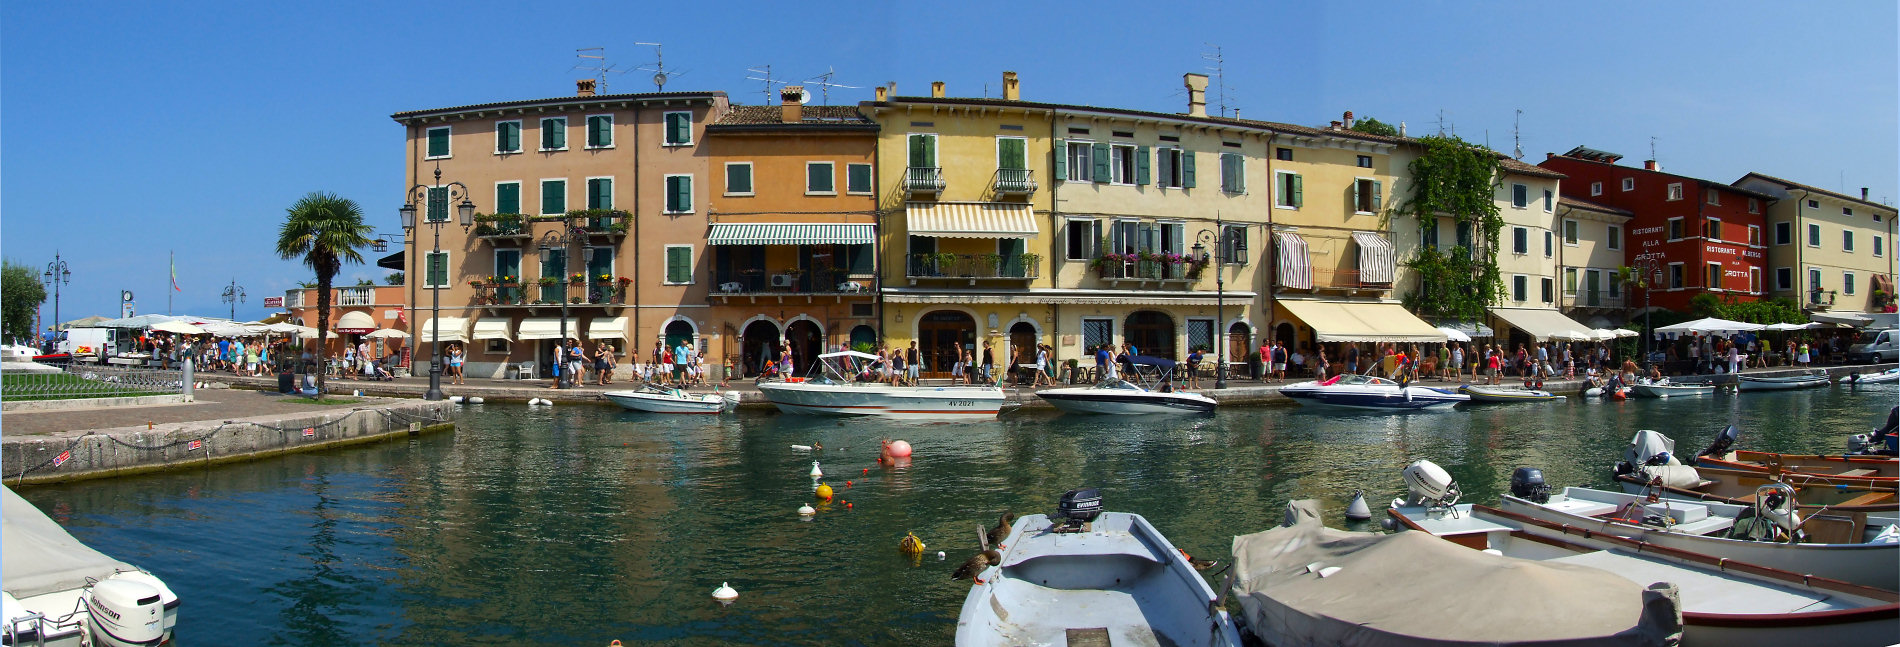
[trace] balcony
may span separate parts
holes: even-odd
[[[904,189],[907,194],[932,193],[941,193],[945,188],[946,184],[940,167],[907,167],[904,179]]]
[[[519,214],[497,214],[495,215],[477,215],[473,234],[476,238],[498,242],[508,242],[525,241],[533,237],[524,224],[523,217]]]
[[[338,296],[336,306],[342,307],[375,305],[374,294],[374,287],[349,287],[337,289]]]
[[[1000,254],[952,254],[948,253],[930,254],[909,254],[906,265],[906,277],[910,279],[968,279],[972,284],[979,279],[1030,280],[1040,277],[1040,255],[1029,253],[1020,254],[1006,259]]]
[[[1313,289],[1378,290],[1388,290],[1392,288],[1392,283],[1374,283],[1362,281],[1360,270],[1332,270],[1313,267],[1312,274]]]
[[[996,173],[993,180],[993,186],[997,195],[1029,195],[1034,193],[1038,187],[1032,172],[1026,169],[999,169]]]
[[[1207,263],[1188,259],[1184,257],[1142,259],[1137,256],[1109,254],[1090,262],[1099,278],[1112,284],[1128,281],[1190,282],[1198,279]]]
[[[1831,290],[1811,290],[1807,301],[1805,307],[1809,309],[1818,309],[1832,307],[1835,303],[1837,291]]]
[[[558,308],[565,299],[570,307],[583,306],[603,306],[615,312],[624,304],[625,297],[630,291],[630,282],[612,280],[606,281],[564,282],[556,280],[529,286],[513,283],[471,281],[470,285],[475,289],[475,304],[483,307],[492,315],[498,315],[505,309],[519,307],[528,309],[532,315],[542,308]]]
[[[627,233],[630,222],[630,215],[623,211],[589,210],[574,214],[573,226],[585,231],[592,237],[605,237],[612,239],[622,237]]]
[[[853,275],[844,270],[821,270],[810,276],[803,270],[791,270],[775,272],[758,269],[741,269],[729,275],[712,274],[710,278],[713,287],[708,296],[730,303],[734,298],[744,298],[755,303],[761,298],[775,298],[782,304],[785,297],[803,297],[808,304],[815,297],[827,297],[842,301],[847,297],[856,296],[868,297],[874,293],[875,278],[869,275]]]
[[[1563,302],[1566,308],[1595,308],[1618,309],[1624,308],[1626,304],[1626,298],[1620,294],[1613,295],[1605,292],[1597,291],[1583,291],[1585,292],[1565,294]]]

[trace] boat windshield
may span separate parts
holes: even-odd
[[[1141,387],[1118,378],[1109,378],[1097,383],[1091,389],[1115,390],[1145,391]]]

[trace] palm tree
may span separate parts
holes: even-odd
[[[283,259],[301,258],[306,266],[315,271],[317,279],[317,295],[318,361],[320,369],[328,364],[323,344],[328,335],[332,279],[340,270],[342,262],[363,263],[363,258],[357,249],[372,244],[370,237],[373,227],[363,223],[363,212],[355,202],[327,192],[310,192],[289,208],[277,242],[277,251]],[[318,370],[316,399],[321,399],[325,391],[325,371]]]

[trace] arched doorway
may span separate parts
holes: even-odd
[[[975,320],[968,314],[958,311],[941,310],[928,313],[918,320],[918,345],[923,358],[922,377],[948,378],[962,350],[974,350],[976,327]]]
[[[1141,355],[1171,359],[1180,359],[1176,354],[1175,326],[1171,318],[1165,314],[1153,311],[1141,311],[1130,315],[1124,328],[1124,338],[1127,343],[1134,345]]]
[[[1294,326],[1289,322],[1283,322],[1275,327],[1275,331],[1274,338],[1290,348],[1296,348],[1296,336]]]
[[[667,324],[664,329],[664,340],[667,348],[676,348],[682,344],[693,345],[696,341],[696,332],[689,322],[676,319]]]
[[[1010,357],[997,359],[1005,366],[997,368],[1005,375],[1010,375],[1018,365],[1026,364],[1034,365],[1038,342],[1035,328],[1031,323],[1021,320],[1010,327],[1009,332],[1010,347],[1009,349]]]
[[[762,369],[763,363],[767,361],[776,360],[780,337],[778,326],[772,322],[761,319],[748,324],[742,333],[742,372],[745,377],[752,377],[758,375]]]
[[[857,349],[862,345],[867,344],[875,348],[877,341],[877,334],[875,329],[868,325],[858,325],[852,329],[849,336],[850,344],[853,349]]]
[[[1229,326],[1228,337],[1227,360],[1231,363],[1244,361],[1253,350],[1251,339],[1252,330],[1249,324],[1242,322],[1234,322]]]
[[[819,325],[809,320],[801,319],[789,323],[785,330],[785,339],[794,358],[794,371],[797,376],[809,375],[816,364],[817,356],[824,351],[824,334]]]

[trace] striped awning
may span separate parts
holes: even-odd
[[[1031,205],[1024,203],[911,202],[907,203],[905,212],[909,235],[948,238],[1034,238],[1039,232]]]
[[[1352,236],[1359,249],[1358,262],[1361,283],[1390,283],[1394,282],[1395,266],[1395,247],[1382,234],[1371,232],[1353,232]]]
[[[590,340],[617,339],[626,340],[629,317],[615,317],[611,318],[599,317],[592,320],[589,324],[586,337]]]
[[[1446,334],[1395,303],[1371,302],[1337,302],[1282,299],[1275,302],[1315,331],[1316,342],[1424,342],[1443,343],[1447,338]]]
[[[1298,234],[1287,232],[1279,232],[1274,234],[1278,245],[1278,285],[1291,288],[1312,289],[1312,273],[1308,249],[1303,239]]]
[[[510,329],[510,322],[506,319],[480,319],[475,324],[473,331],[470,336],[470,340],[480,340],[497,339],[509,341],[514,341]]]
[[[873,225],[865,224],[762,223],[758,224],[713,224],[708,236],[708,245],[802,245],[843,244],[852,245],[871,244],[874,239]]]

